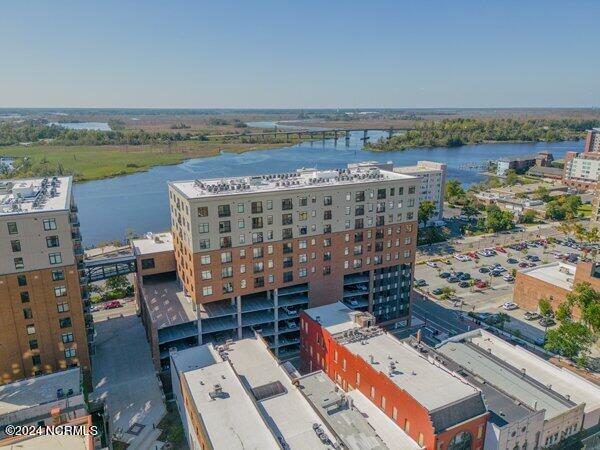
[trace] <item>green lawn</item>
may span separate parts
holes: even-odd
[[[586,217],[592,216],[591,215],[592,209],[592,205],[590,204],[583,204],[578,208],[578,212],[581,216]]]

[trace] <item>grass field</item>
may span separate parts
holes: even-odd
[[[214,156],[224,150],[238,153],[262,149],[281,148],[286,143],[226,143],[206,141],[186,141],[174,143],[170,146],[164,145],[132,146],[68,146],[36,145],[28,147],[0,147],[0,155],[11,156],[19,158],[28,157],[31,163],[31,167],[18,170],[16,174],[10,175],[19,177],[28,176],[67,174],[74,175],[75,181],[84,181],[111,177],[144,171],[154,166],[177,164],[187,159]],[[18,160],[15,166],[20,166],[22,160]]]
[[[590,204],[584,204],[580,206],[578,210],[579,214],[584,217],[590,217],[592,212],[592,205]]]

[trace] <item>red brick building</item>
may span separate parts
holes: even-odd
[[[352,311],[340,302],[306,310],[301,313],[301,358],[303,371],[322,370],[333,380],[346,391],[357,389],[367,397],[411,437],[419,445],[429,450],[483,449],[488,414],[480,391],[458,375],[446,369],[422,348],[413,348],[409,343],[400,341],[374,325],[375,319],[369,313]]]

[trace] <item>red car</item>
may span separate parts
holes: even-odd
[[[479,258],[479,256],[474,252],[470,252],[466,254],[473,260],[478,260]]]
[[[119,308],[123,306],[120,301],[116,300],[114,300],[105,304],[104,309],[112,309]]]
[[[503,247],[499,246],[497,246],[496,245],[495,250],[499,252],[506,253],[506,251]]]
[[[477,288],[482,289],[487,287],[487,282],[480,280],[476,282],[475,285]]]

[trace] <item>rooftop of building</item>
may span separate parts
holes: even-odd
[[[530,408],[537,410],[546,409],[546,419],[557,416],[579,404],[586,403],[585,412],[594,411],[600,407],[600,388],[588,381],[565,369],[560,368],[517,345],[513,345],[488,332],[479,329],[452,338],[439,345],[436,350],[460,365],[487,383],[513,396]]]
[[[234,449],[245,449],[249,448],[264,449],[281,449],[279,443],[264,420],[244,387],[243,383],[234,371],[229,361],[223,361],[211,365],[184,373],[184,377],[187,383],[192,398],[213,448]]]
[[[140,256],[170,251],[174,250],[172,238],[172,234],[168,231],[163,233],[148,233],[142,238],[133,240],[132,243],[135,255]]]
[[[396,445],[388,446],[365,417],[357,408],[350,408],[347,395],[335,385],[321,370],[298,378],[299,386],[303,394],[326,421],[329,426],[348,449],[355,450],[371,449],[376,450],[385,450],[389,448],[401,448]],[[396,426],[396,435],[400,438],[404,433],[400,427]]]
[[[81,394],[81,377],[80,368],[74,368],[22,380],[6,384],[0,386],[0,416],[22,410],[32,407],[49,403],[70,396]]]
[[[351,169],[321,170],[310,168],[303,168],[293,172],[252,176],[194,180],[170,182],[168,183],[188,199],[213,197],[217,196],[272,192],[301,189],[307,189],[358,184],[367,184],[393,180],[410,180],[414,177],[372,167],[359,167]]]
[[[11,215],[44,212],[66,210],[70,207],[72,179],[71,177],[57,177],[49,178],[44,178],[18,179],[0,181],[0,215]]]
[[[169,279],[144,280],[142,287],[143,299],[145,301],[152,322],[157,329],[173,326],[193,321],[197,319],[193,301],[191,297],[185,295],[184,291],[177,280]]]
[[[334,439],[334,435],[327,428],[309,403],[302,395],[299,389],[292,384],[292,380],[286,371],[269,351],[265,343],[257,339],[243,339],[228,345],[227,356],[236,372],[254,395],[260,410],[265,412],[265,419],[275,434],[284,441],[292,449],[309,449],[330,448],[319,437],[312,426],[318,422],[331,443]]]
[[[522,270],[522,273],[545,282],[566,290],[571,290],[573,287],[573,282],[576,270],[576,266],[560,262],[555,262],[546,264]]]
[[[532,166],[528,171],[529,175],[535,174],[562,177],[564,170],[561,168],[555,167],[541,166]]]
[[[42,449],[47,450],[93,450],[88,444],[88,438],[83,435],[32,435],[32,436],[17,440],[11,440],[5,444],[0,441],[0,448],[26,450],[38,450]]]
[[[403,174],[411,173],[426,172],[430,171],[437,172],[441,172],[446,169],[446,164],[437,162],[429,161],[418,161],[416,165],[408,166],[403,166],[394,168],[394,171],[398,173],[405,173]]]
[[[170,353],[170,357],[173,365],[178,373],[183,373],[211,365],[223,360],[212,344],[208,344],[191,347],[181,351],[175,350]]]
[[[304,311],[310,318],[317,322],[332,335],[359,327],[355,320],[355,316],[361,313],[349,308],[341,302],[337,302],[317,307],[310,308]]]

